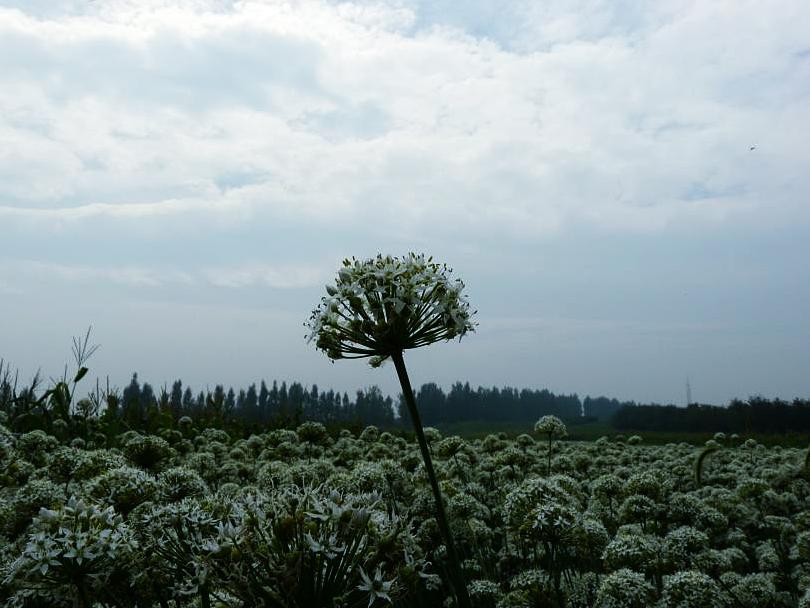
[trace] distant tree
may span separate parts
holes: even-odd
[[[143,420],[141,409],[141,391],[137,373],[134,372],[130,383],[124,390],[121,399],[121,405],[122,417],[125,423],[131,428],[141,428]]]
[[[281,410],[280,393],[277,382],[274,379],[273,384],[268,396],[269,414],[270,418],[278,418]]]
[[[322,410],[319,392],[317,384],[313,384],[306,395],[305,399],[304,416],[306,419],[319,420],[323,420],[325,416],[325,412]]]
[[[178,379],[173,383],[169,400],[169,406],[172,414],[175,420],[180,418],[183,407],[183,397],[182,382]]]
[[[271,419],[273,415],[271,411],[269,400],[270,400],[270,393],[267,388],[265,381],[261,380],[258,396],[258,416],[261,421],[267,421]]]
[[[141,411],[146,412],[150,408],[156,405],[157,401],[154,390],[149,383],[144,383],[141,389],[140,398],[140,405]]]
[[[605,397],[595,397],[586,396],[583,402],[583,416],[605,421],[610,420],[613,415],[620,409],[625,406],[636,405],[631,402],[620,402],[616,399],[609,399]]]
[[[279,390],[278,402],[279,406],[279,414],[285,418],[289,416],[289,400],[288,391],[287,387],[286,382],[282,382],[281,386]]]
[[[431,382],[431,383],[422,384],[416,395],[416,402],[422,415],[424,424],[434,426],[445,421],[445,412],[450,420],[454,419],[455,412],[445,411],[447,399],[442,389],[436,384]],[[400,416],[407,415],[407,405],[402,399],[400,402]]]
[[[229,388],[229,389],[225,398],[224,408],[226,417],[231,417],[236,415],[236,397],[233,387]]]
[[[207,397],[207,410],[206,414],[209,419],[215,421],[216,425],[220,425],[226,420],[224,415],[226,395],[223,385],[217,384],[212,394]]]
[[[253,383],[248,387],[242,406],[243,415],[248,422],[258,422],[259,420],[258,395],[255,383]]]
[[[193,413],[194,405],[194,398],[193,393],[190,387],[186,387],[186,388],[183,394],[182,405],[182,415],[190,415]]]

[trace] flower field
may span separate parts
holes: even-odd
[[[198,429],[186,418],[180,428],[146,436],[130,431],[106,441],[60,440],[39,430],[15,436],[0,426],[0,561],[2,565],[0,599],[8,606],[361,606],[437,606],[454,604],[443,547],[434,516],[434,505],[417,444],[369,426],[357,436],[346,430],[332,437],[318,422],[235,440],[219,429]],[[637,436],[624,441],[566,442],[542,434],[538,434],[468,440],[425,429],[472,604],[481,607],[772,607],[810,605],[810,492],[803,451],[719,438],[706,449],[683,444],[645,446]]]

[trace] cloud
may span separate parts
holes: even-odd
[[[324,279],[323,273],[320,269],[308,267],[283,266],[279,267],[259,264],[233,268],[210,268],[203,270],[202,274],[210,284],[218,287],[239,288],[244,287],[259,286],[283,289],[309,287],[320,284]]]
[[[105,267],[81,265],[74,265],[28,260],[0,261],[0,272],[8,276],[14,276],[21,280],[28,280],[38,277],[47,280],[57,280],[73,283],[96,284],[104,282],[131,287],[158,287],[172,283],[191,284],[194,279],[187,273],[176,271],[143,268],[135,266],[111,267]]]
[[[0,9],[0,136],[7,144],[0,165],[0,216],[21,226],[114,218],[121,222],[172,222],[199,216],[214,231],[223,221],[248,222],[258,213],[273,219],[301,218],[321,224],[359,225],[372,216],[382,230],[415,236],[461,230],[478,235],[496,230],[522,238],[538,238],[582,224],[612,231],[661,231],[680,224],[712,224],[730,219],[751,223],[775,207],[801,213],[795,192],[807,192],[805,137],[808,129],[805,45],[803,4],[785,0],[764,19],[746,3],[545,3],[514,2],[494,15],[486,3],[373,2],[355,4],[318,2],[99,2],[80,10],[78,3],[62,13]]]
[[[236,289],[257,286],[278,289],[295,289],[320,285],[326,278],[321,268],[311,266],[284,264],[274,265],[257,263],[227,267],[203,267],[191,270],[168,269],[164,267],[118,266],[98,266],[67,264],[29,260],[0,261],[0,274],[22,281],[38,277],[47,281],[55,280],[78,284],[93,284],[106,283],[135,288],[157,288],[167,286],[193,286],[198,285]],[[0,276],[0,293],[23,293]]]

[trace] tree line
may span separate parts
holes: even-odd
[[[299,382],[259,382],[239,390],[221,385],[197,391],[178,380],[157,390],[134,374],[124,390],[98,386],[83,398],[78,398],[77,385],[86,372],[81,366],[74,380],[65,379],[45,390],[38,376],[22,387],[17,376],[0,362],[0,423],[20,432],[41,428],[49,431],[62,424],[114,433],[130,430],[158,431],[163,428],[174,428],[182,417],[190,417],[197,425],[226,429],[245,434],[269,428],[293,427],[305,421],[316,421],[335,426],[377,426],[383,428],[411,428],[408,412],[401,395],[394,399],[376,386],[358,390],[352,397],[346,392],[319,389],[317,385],[306,386]],[[552,414],[568,422],[602,421],[617,431],[650,432],[654,431],[687,432],[767,433],[810,432],[810,400],[796,399],[791,402],[760,397],[732,401],[727,407],[692,403],[687,407],[637,404],[604,397],[580,397],[576,394],[556,394],[546,389],[489,388],[457,382],[447,391],[435,383],[422,384],[415,394],[423,423],[431,426],[470,421],[512,424],[516,427],[528,427],[542,416]]]
[[[557,395],[547,390],[519,389],[510,387],[496,388],[479,387],[474,389],[467,383],[456,382],[446,394],[441,387],[434,383],[423,384],[415,394],[423,424],[436,426],[446,423],[469,421],[496,422],[506,422],[518,425],[532,425],[541,416],[551,414],[567,420],[573,420],[581,418],[583,414],[583,403],[577,395]],[[400,398],[398,408],[400,420],[405,424],[410,424],[407,409]]]
[[[289,383],[274,381],[270,385],[263,380],[238,391],[220,385],[196,392],[178,380],[158,392],[148,383],[140,383],[136,373],[130,383],[108,406],[106,415],[123,421],[128,428],[149,427],[151,419],[162,416],[176,420],[185,415],[212,425],[237,420],[249,427],[279,426],[309,420],[327,423],[374,425],[387,428],[402,425],[411,428],[407,408],[401,395],[395,400],[376,386],[357,390],[352,399],[347,392],[320,391],[317,385],[307,387],[298,382]],[[432,425],[473,420],[505,422],[531,425],[542,415],[553,414],[567,420],[582,418],[584,405],[577,395],[556,395],[548,390],[484,387],[472,388],[469,383],[456,382],[447,393],[435,383],[424,383],[417,391],[416,398],[424,424]],[[592,412],[599,412],[599,406],[604,403],[606,417],[614,403],[604,398],[593,400],[585,399]]]
[[[37,375],[29,385],[20,386],[19,379],[0,363],[0,422],[16,431],[25,431],[40,427],[49,431],[58,418],[79,425],[93,419],[93,428],[102,427],[108,431],[143,430],[153,432],[162,428],[173,428],[185,415],[201,426],[224,428],[247,433],[269,428],[290,427],[309,420],[334,425],[375,425],[382,428],[411,427],[407,409],[401,395],[395,399],[384,394],[378,386],[357,390],[352,397],[346,392],[319,389],[317,385],[306,386],[299,382],[259,382],[238,390],[220,385],[196,391],[179,380],[157,389],[134,374],[123,390],[100,385],[79,399],[76,380],[66,378],[46,390]],[[457,382],[446,392],[435,383],[423,384],[416,393],[424,424],[432,425],[473,420],[507,422],[523,426],[530,426],[542,415],[553,414],[566,420],[581,419],[584,413],[607,417],[618,402],[603,398],[582,400],[576,395],[557,395],[547,390],[473,387],[468,383]]]
[[[226,391],[223,385],[216,385],[213,390],[202,390],[196,393],[189,387],[184,387],[181,380],[176,380],[170,390],[163,388],[157,396],[149,383],[140,384],[136,373],[125,389],[116,404],[121,418],[132,426],[150,417],[150,412],[156,409],[166,413],[176,420],[183,416],[205,420],[212,423],[238,419],[248,426],[276,426],[310,420],[328,423],[342,423],[359,422],[387,427],[395,424],[393,400],[375,386],[357,391],[353,400],[346,392],[342,393],[332,390],[322,391],[314,384],[308,388],[298,382],[289,383],[273,381],[270,387],[263,379],[258,386],[254,383],[238,392],[231,388]]]
[[[691,404],[686,407],[650,405],[630,405],[619,408],[611,418],[611,424],[616,430],[642,432],[647,431],[690,432],[701,432],[710,433],[719,432],[745,434],[757,433],[766,434],[805,433],[810,432],[810,399],[797,398],[792,401],[754,396],[746,400],[734,399],[726,406]]]

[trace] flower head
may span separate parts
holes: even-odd
[[[390,595],[394,581],[385,581],[382,574],[380,566],[377,568],[373,578],[368,576],[361,566],[360,573],[362,584],[357,586],[358,590],[368,592],[369,600],[368,608],[370,608],[378,598],[388,602],[393,603]]]
[[[561,438],[567,436],[567,430],[566,426],[561,419],[553,415],[545,415],[536,422],[534,428],[535,432],[540,434],[547,435],[552,438]]]
[[[404,257],[381,256],[365,260],[345,259],[334,284],[326,287],[327,294],[305,324],[310,331],[307,337],[332,360],[347,358],[369,358],[372,366],[377,367],[394,353],[462,336],[475,329],[469,304],[463,294],[464,282],[451,278],[452,271],[445,265],[436,263],[420,254],[410,253]]]

